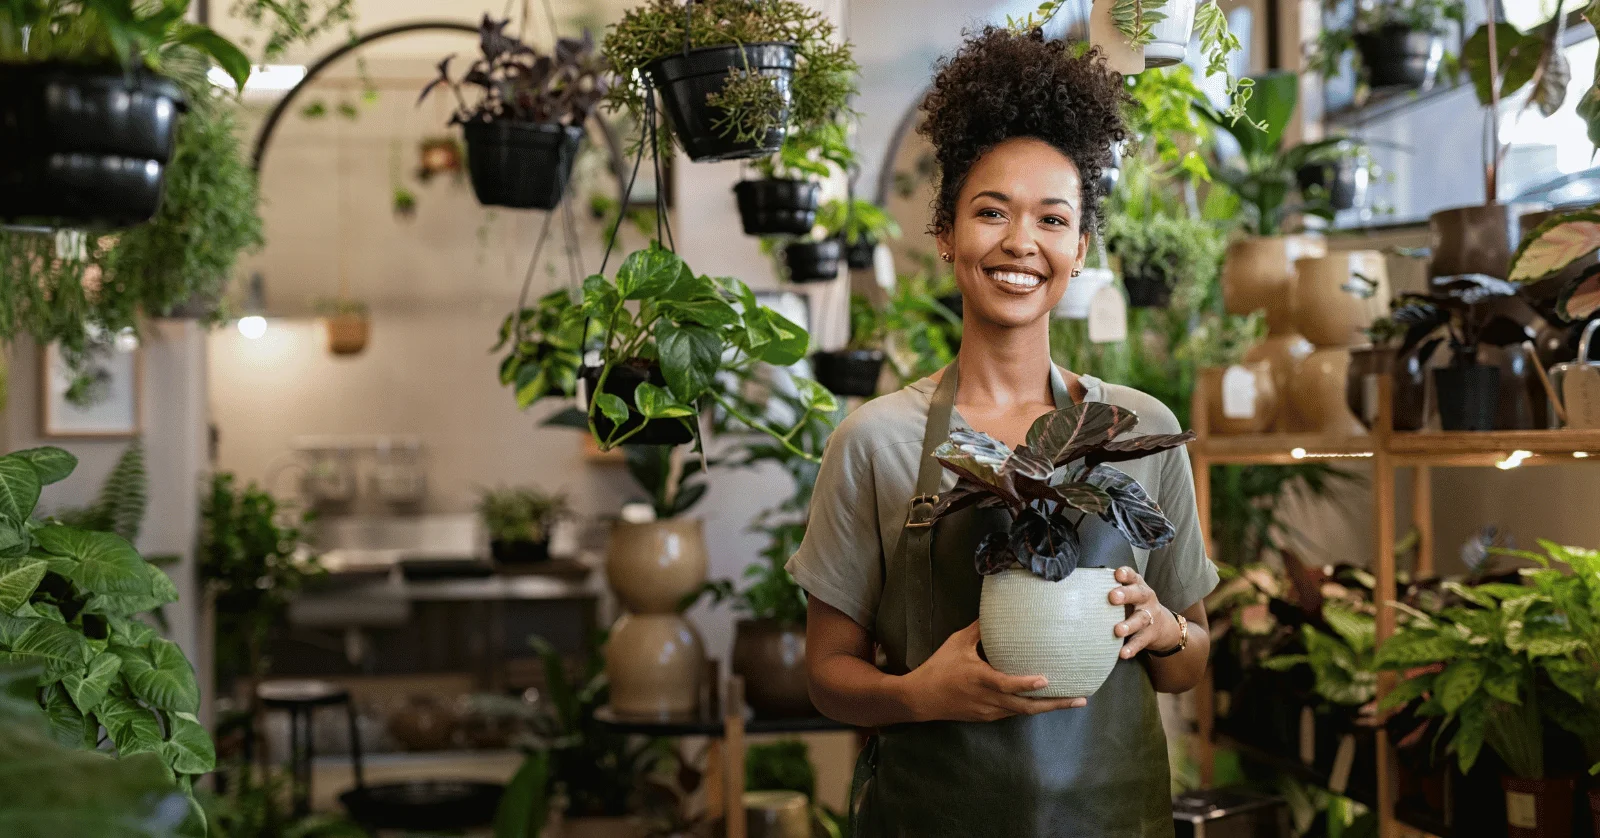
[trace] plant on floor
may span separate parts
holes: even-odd
[[[513,388],[518,406],[525,409],[546,396],[569,398],[574,395],[578,376],[582,364],[585,321],[579,314],[569,291],[562,289],[548,293],[532,307],[525,307],[507,316],[500,326],[499,339],[490,352],[507,351],[499,370],[500,384]]]
[[[1326,78],[1338,77],[1346,55],[1355,56],[1358,76],[1363,71],[1356,46],[1358,37],[1375,35],[1387,28],[1399,28],[1415,32],[1446,34],[1451,24],[1462,25],[1465,17],[1465,3],[1460,0],[1380,0],[1376,3],[1359,5],[1350,23],[1344,26],[1323,26],[1316,40],[1308,47],[1306,59],[1308,67]],[[1334,0],[1322,0],[1324,17],[1340,13],[1342,7]],[[1449,77],[1448,67],[1453,63],[1453,56],[1446,55],[1440,64],[1445,70],[1440,77]]]
[[[548,493],[535,487],[517,487],[481,491],[477,509],[492,541],[509,542],[542,542],[548,539],[551,525],[568,510],[565,496],[559,493]]]
[[[801,133],[819,128],[847,109],[849,98],[855,93],[857,67],[848,44],[838,38],[833,24],[822,12],[796,0],[773,0],[756,5],[743,0],[697,0],[686,7],[675,0],[646,0],[609,28],[601,50],[618,82],[605,97],[609,108],[627,110],[638,124],[645,125],[646,70],[655,60],[698,48],[781,42],[795,46],[796,66],[791,83],[792,99],[786,114],[772,78],[747,69],[731,68],[722,92],[710,104],[722,112],[717,128],[724,137],[739,140],[758,139],[779,126]],[[676,138],[674,126],[666,120],[657,134],[661,153],[670,153]]]
[[[212,771],[215,759],[211,737],[198,720],[200,693],[193,669],[177,645],[159,636],[138,615],[177,600],[177,590],[166,574],[142,558],[126,540],[114,534],[30,520],[43,488],[69,476],[78,463],[74,456],[58,448],[37,448],[0,456],[0,577],[0,660],[39,667],[37,699],[44,709],[52,736],[61,743],[92,749],[104,748],[124,756],[153,752],[187,791],[194,776]]]
[[[142,440],[135,438],[124,451],[104,483],[94,503],[87,508],[58,510],[53,517],[64,524],[82,529],[114,533],[131,544],[137,540],[147,506],[147,481]]]
[[[370,834],[339,813],[318,812],[299,817],[289,814],[287,803],[291,795],[292,780],[286,771],[265,771],[258,780],[251,765],[240,762],[227,773],[228,789],[225,794],[206,794],[199,797],[209,828],[205,838],[368,838]]]
[[[899,238],[901,233],[898,223],[882,208],[872,202],[861,199],[838,200],[834,199],[823,204],[818,211],[817,224],[824,230],[827,237],[838,237],[848,245],[862,242],[877,243]]]
[[[1256,311],[1247,316],[1209,313],[1201,317],[1177,352],[1179,358],[1190,362],[1199,367],[1225,367],[1241,363],[1247,352],[1267,337],[1267,326],[1263,311]]]
[[[543,55],[506,31],[510,19],[495,20],[485,13],[479,28],[481,54],[457,81],[448,72],[454,55],[448,56],[438,64],[438,76],[422,90],[419,103],[437,89],[448,89],[457,103],[449,124],[486,123],[502,120],[583,127],[611,86],[603,59],[597,54],[591,37],[557,39],[552,55]]]
[[[846,818],[816,801],[816,771],[810,760],[809,749],[804,741],[797,739],[785,739],[773,742],[752,744],[747,749],[745,760],[746,774],[745,787],[751,791],[790,791],[804,794],[811,803],[812,823],[830,838],[841,838],[848,823]]]

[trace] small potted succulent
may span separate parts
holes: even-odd
[[[1273,427],[1283,395],[1277,392],[1270,361],[1245,362],[1246,354],[1267,336],[1264,313],[1259,311],[1246,316],[1207,314],[1190,330],[1187,339],[1178,349],[1177,356],[1193,363],[1197,369],[1197,385],[1205,394],[1210,432],[1220,434],[1262,433]]]
[[[846,170],[854,161],[854,152],[848,145],[845,126],[837,122],[830,122],[816,128],[794,133],[786,138],[779,153],[755,161],[754,167],[760,178],[752,180],[741,180],[734,189],[744,231],[749,235],[807,235],[817,223],[821,186],[814,179],[827,178],[831,165]]]
[[[841,350],[815,352],[811,357],[813,371],[818,382],[837,395],[867,398],[876,394],[883,366],[886,360],[885,344],[889,329],[888,313],[861,295],[852,295],[850,302],[850,336],[847,345]]]
[[[1357,6],[1353,18],[1342,25],[1324,27],[1307,55],[1308,65],[1327,79],[1340,75],[1347,55],[1355,55],[1357,73],[1370,88],[1418,88],[1429,82],[1445,65],[1444,37],[1452,25],[1461,26],[1465,15],[1465,4],[1460,0],[1379,0],[1375,4]],[[1324,0],[1324,16],[1336,15],[1350,8],[1333,0]]]
[[[174,153],[178,125],[189,95],[178,78],[214,61],[242,88],[250,72],[250,60],[232,43],[205,26],[187,21],[188,0],[151,4],[125,0],[15,0],[0,6],[0,149],[0,219],[31,219],[87,225],[129,226],[149,220],[160,206],[166,168]]]
[[[1494,313],[1492,302],[1516,295],[1516,287],[1508,281],[1482,275],[1455,276],[1434,278],[1428,294],[1402,294],[1390,317],[1408,329],[1400,354],[1442,329],[1446,332],[1451,352],[1450,365],[1432,372],[1442,429],[1483,431],[1495,429],[1502,395],[1500,366],[1480,362],[1480,346],[1515,346],[1530,338],[1526,327],[1506,316]]]
[[[1157,549],[1175,538],[1174,527],[1137,481],[1110,463],[1134,460],[1180,446],[1194,438],[1193,432],[1125,436],[1139,421],[1133,412],[1107,403],[1085,402],[1045,414],[1030,427],[1025,443],[1014,450],[982,433],[957,429],[934,453],[942,465],[959,477],[954,489],[939,496],[932,519],[979,504],[1005,509],[1011,519],[1010,528],[985,535],[975,554],[976,569],[984,576],[980,604],[980,628],[989,662],[1006,674],[1046,676],[1049,686],[1027,695],[1046,697],[1082,697],[1094,694],[1116,664],[1122,642],[1112,630],[1126,615],[1123,607],[1109,603],[1116,568],[1134,565],[1133,549]]]
[[[837,38],[833,23],[819,10],[797,0],[771,0],[756,5],[744,0],[696,0],[685,5],[673,0],[648,0],[627,12],[608,31],[601,50],[619,84],[606,96],[611,109],[626,109],[639,125],[647,125],[647,98],[659,94],[667,119],[655,138],[662,154],[669,154],[676,143],[696,162],[760,157],[777,152],[789,132],[813,130],[834,119],[855,91],[857,69],[848,44]]]
[[[901,231],[899,225],[884,209],[869,201],[853,198],[846,200],[833,200],[823,204],[817,215],[817,225],[827,231],[828,235],[844,242],[847,265],[853,269],[872,268],[875,249],[880,242],[899,238]]]
[[[472,186],[480,204],[550,210],[560,203],[585,131],[585,124],[609,89],[609,78],[590,38],[559,38],[552,55],[542,55],[505,31],[509,20],[495,20],[485,15],[480,25],[480,56],[458,81],[450,77],[451,55],[438,64],[439,76],[423,89],[419,102],[440,88],[449,88],[458,105],[449,122],[462,126],[468,150],[467,159]],[[477,91],[471,98],[464,90],[470,87]]]
[[[544,561],[549,558],[548,545],[551,526],[567,511],[566,498],[558,493],[547,493],[535,487],[518,487],[482,491],[477,509],[488,533],[491,555],[497,564],[514,564]]]

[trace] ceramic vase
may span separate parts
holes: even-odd
[[[613,527],[607,553],[606,566],[607,579],[623,608],[631,612],[653,614],[676,613],[679,600],[700,587],[706,578],[709,562],[703,535],[703,522],[698,519],[676,518],[640,523],[617,522]]]
[[[1288,394],[1296,367],[1314,351],[1314,347],[1302,336],[1297,333],[1291,332],[1286,334],[1270,335],[1247,352],[1244,358],[1246,364],[1263,361],[1269,364],[1275,390],[1279,398],[1279,406],[1271,430],[1278,432],[1304,430],[1305,422],[1298,417]]]
[[[615,623],[606,644],[606,668],[610,686],[610,706],[618,716],[631,719],[666,720],[691,716],[697,709],[705,656],[703,642],[692,626],[678,614],[626,614]]]
[[[1198,370],[1199,386],[1203,388],[1208,409],[1208,424],[1211,433],[1220,435],[1262,433],[1271,430],[1277,418],[1279,407],[1279,395],[1270,361],[1261,360],[1227,367],[1209,367]]]
[[[1300,363],[1290,384],[1289,395],[1297,415],[1306,425],[1304,429],[1332,436],[1352,436],[1366,433],[1366,429],[1349,409],[1346,392],[1351,358],[1349,349],[1341,347],[1324,347],[1316,350]]]
[[[809,693],[806,669],[804,625],[787,625],[772,619],[740,620],[736,626],[731,663],[732,671],[745,679],[745,700],[758,717],[771,718],[807,717],[816,715]]]
[[[1530,208],[1496,203],[1440,210],[1429,216],[1430,242],[1429,277],[1452,276],[1476,273],[1504,279],[1508,277],[1510,260],[1520,239],[1522,210]]]
[[[984,578],[980,600],[980,631],[988,661],[999,671],[1014,675],[1044,675],[1049,682],[1045,688],[1023,694],[1032,697],[1091,697],[1105,681],[1117,661],[1123,641],[1114,634],[1114,626],[1126,616],[1125,607],[1109,603],[1109,593],[1117,586],[1113,568],[1079,568],[1063,580],[1052,582],[1018,567]]]
[[[1295,264],[1296,278],[1293,307],[1295,329],[1317,347],[1348,347],[1365,343],[1364,329],[1386,313],[1390,292],[1385,255],[1377,251],[1338,251],[1327,256],[1298,259]]]
[[[1191,38],[1196,7],[1196,0],[1167,0],[1160,10],[1166,16],[1151,27],[1152,41],[1143,48],[1145,69],[1168,67],[1183,63]]]
[[[1241,239],[1229,245],[1222,268],[1221,279],[1225,307],[1229,313],[1245,315],[1260,309],[1265,311],[1270,335],[1289,334],[1293,328],[1293,299],[1296,259],[1326,255],[1326,246],[1322,239],[1304,236],[1273,236]]]

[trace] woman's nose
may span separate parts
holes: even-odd
[[[1028,230],[1027,225],[1015,224],[1010,229],[1002,242],[1002,248],[1010,257],[1017,258],[1035,255],[1038,250],[1036,242]]]

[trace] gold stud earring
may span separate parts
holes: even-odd
[[[1074,269],[1071,274],[1072,277],[1077,277],[1082,273],[1081,269]]]
[[[939,254],[942,261],[948,262],[952,262],[953,258],[951,254],[947,252]]]

